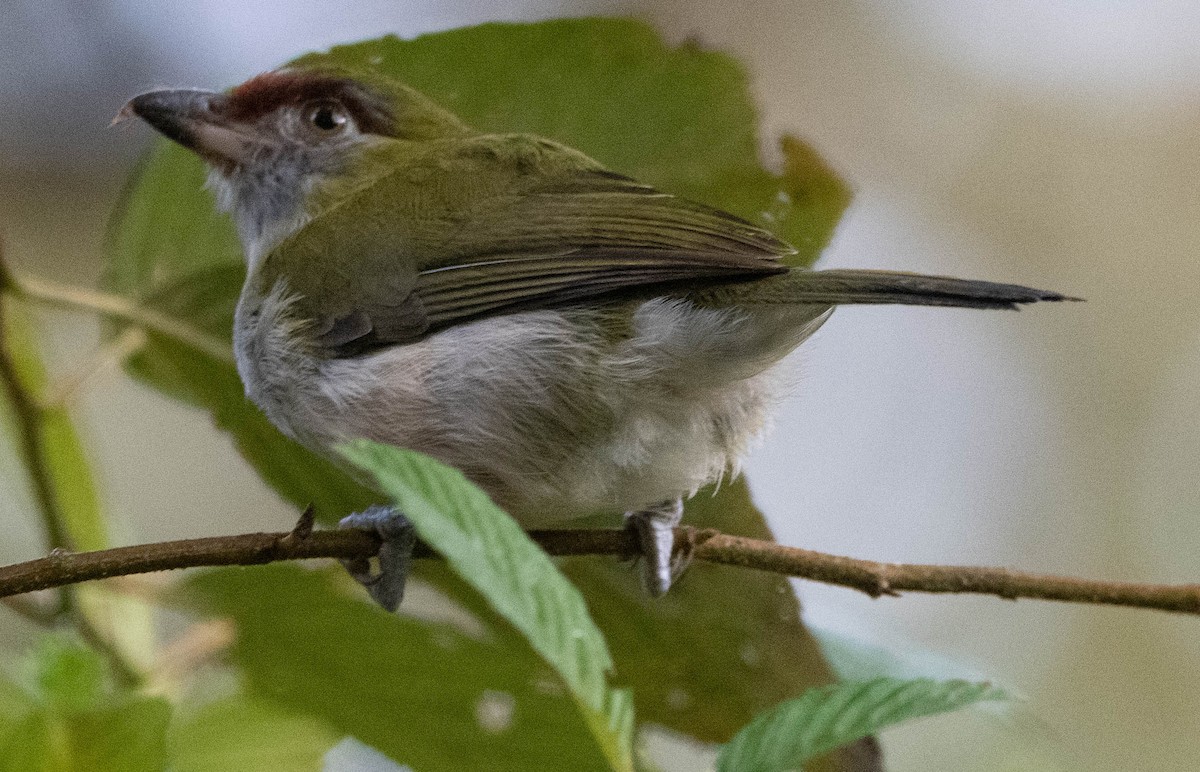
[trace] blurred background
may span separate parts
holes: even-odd
[[[1087,304],[1029,309],[1019,314],[896,308],[843,308],[792,360],[793,395],[780,407],[777,425],[747,467],[758,500],[784,543],[879,560],[998,565],[1114,579],[1200,581],[1200,438],[1200,306],[1194,298],[1200,275],[1200,6],[1190,2],[1014,1],[1009,3],[660,0],[641,2],[304,2],[5,0],[0,10],[0,221],[10,261],[22,271],[85,284],[97,281],[105,220],[149,132],[104,129],[126,97],[155,85],[224,87],[308,50],[391,32],[404,36],[482,21],[590,14],[636,15],[656,23],[673,41],[691,37],[737,55],[748,66],[763,116],[765,154],[785,129],[811,141],[853,186],[858,196],[821,265],[902,269],[1023,283],[1084,296]],[[891,770],[1200,769],[1200,621],[1157,613],[963,597],[917,597],[873,601],[852,592],[805,583],[799,587],[810,625],[893,651],[910,672],[982,676],[1009,686],[1029,701],[1017,717],[971,712],[904,725],[882,735]],[[123,542],[285,528],[294,517],[241,461],[207,418],[114,374],[84,393],[77,412]],[[17,468],[0,458],[0,561],[11,562],[37,555],[40,541]],[[65,371],[89,357],[98,338],[93,318],[47,312],[52,358]],[[0,609],[0,647],[17,651],[32,632]]]

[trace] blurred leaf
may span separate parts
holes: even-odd
[[[33,695],[4,674],[0,674],[0,747],[4,747],[5,739],[14,729],[15,725],[25,720],[27,716],[38,708],[38,704]]]
[[[606,675],[613,663],[603,636],[593,623],[579,591],[561,575],[545,552],[529,538],[516,522],[459,471],[420,453],[361,440],[340,447],[342,455],[373,475],[381,487],[413,523],[419,536],[445,557],[453,570],[488,601],[560,675],[587,719],[596,738],[614,769],[632,769],[632,705],[627,694],[610,691]]]
[[[880,678],[861,682],[847,681],[811,690],[760,715],[723,748],[718,759],[718,772],[782,772],[799,769],[811,758],[890,726],[910,719],[952,711],[980,701],[1008,699],[1006,693],[990,684],[960,681],[907,680]]]
[[[162,772],[166,767],[165,734],[171,707],[163,699],[142,697],[115,690],[100,654],[61,638],[48,637],[34,650],[26,664],[29,682],[28,701],[23,703],[23,714],[13,723],[0,719],[0,772]],[[2,690],[13,696],[12,688]]]
[[[930,678],[936,680],[956,680],[980,681],[988,679],[986,674],[946,655],[922,648],[913,642],[900,641],[888,647],[830,630],[810,625],[810,631],[818,642],[827,660],[840,680],[852,680],[863,681],[883,677],[902,679]]]
[[[172,771],[180,772],[321,772],[324,755],[338,740],[338,736],[323,722],[313,717],[287,713],[271,703],[241,695],[235,695],[207,705],[183,724],[172,729],[168,744]]]
[[[794,589],[786,576],[702,563],[693,564],[665,598],[647,599],[630,565],[591,557],[566,560],[562,569],[583,592],[596,624],[603,630],[613,652],[620,681],[632,688],[640,722],[658,724],[714,744],[725,742],[759,713],[797,694],[834,680],[817,643],[804,627]],[[744,479],[738,479],[701,492],[686,503],[684,522],[697,527],[711,527],[755,538],[772,539],[764,518],[754,505]],[[849,757],[824,760],[821,769],[875,770],[875,764]]]
[[[36,332],[22,305],[5,298],[4,329],[0,329],[23,389],[37,405],[38,458],[30,458],[23,452],[26,467],[34,463],[43,465],[49,477],[53,514],[72,548],[83,551],[103,549],[111,545],[107,524],[100,506],[91,466],[67,408],[61,405],[42,405],[49,391],[49,380],[36,340]],[[113,641],[122,653],[144,662],[149,656],[154,644],[150,611],[139,601],[109,593],[101,586],[80,586],[72,590],[79,599],[81,608],[94,625]],[[11,421],[11,405],[9,420],[0,425],[15,431],[18,427]],[[0,388],[0,401],[5,401],[6,393]]]
[[[204,189],[205,173],[203,166],[194,155],[173,143],[159,139],[129,181],[109,226],[105,285],[129,295],[143,299],[191,274],[221,265],[242,266],[242,249],[231,221],[217,212],[211,195]]]
[[[0,772],[71,772],[75,769],[70,754],[69,739],[46,710],[35,710],[22,717],[0,740]]]
[[[644,593],[632,564],[607,558],[583,557],[560,560],[561,569],[583,593],[592,617],[603,632],[615,660],[616,681],[632,689],[639,722],[660,725],[707,742],[725,743],[759,713],[808,689],[834,681],[817,643],[801,622],[798,601],[789,580],[773,574],[701,563],[693,564],[664,598],[650,599]],[[751,500],[744,480],[724,483],[716,493],[707,489],[686,503],[685,522],[700,527],[715,527],[756,538],[771,538],[768,527]],[[420,562],[418,573],[486,623],[493,624],[492,613],[470,587],[461,582],[436,561]],[[862,746],[809,765],[809,770],[878,770],[877,752],[869,742]]]
[[[772,215],[789,223],[788,237],[806,261],[802,264],[811,265],[831,239],[836,225],[852,200],[852,190],[836,174],[813,148],[789,133],[781,138],[784,166],[781,201],[787,202],[785,213]]]
[[[233,655],[253,690],[295,711],[320,718],[335,728],[422,772],[471,769],[582,770],[609,768],[587,725],[554,674],[528,646],[516,647],[489,637],[475,639],[451,626],[385,614],[336,590],[327,577],[287,565],[272,565],[252,570],[227,569],[203,573],[188,583],[188,590],[215,612],[231,616],[239,632]]]
[[[41,409],[38,418],[40,425],[40,441],[44,449],[42,461],[47,467],[52,482],[55,504],[63,519],[62,524],[74,547],[83,550],[101,549],[108,546],[107,529],[100,511],[92,474],[80,442],[65,408],[56,406]],[[23,389],[36,401],[46,397],[48,377],[36,343],[36,334],[24,308],[6,298],[3,334]]]
[[[122,703],[72,716],[70,727],[76,769],[89,772],[159,772],[167,767],[165,736],[170,714],[170,705],[162,698],[131,698]]]
[[[83,711],[98,707],[112,689],[106,664],[97,653],[66,638],[57,636],[48,636],[40,640],[28,662],[33,689],[45,704],[65,710]]]

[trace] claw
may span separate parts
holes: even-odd
[[[382,542],[378,555],[378,572],[373,572],[368,558],[345,559],[341,562],[354,579],[365,587],[373,600],[389,612],[395,611],[402,601],[416,543],[416,532],[409,519],[393,508],[386,506],[373,506],[362,512],[349,515],[340,521],[339,527],[369,531],[379,536]]]
[[[673,557],[674,539],[674,529],[680,522],[683,512],[682,500],[675,500],[647,510],[626,513],[626,525],[636,533],[645,560],[642,571],[643,587],[651,597],[660,597],[666,594],[675,580],[681,575],[690,562],[691,550],[684,548],[677,557]]]

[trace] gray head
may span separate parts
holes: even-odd
[[[403,84],[330,72],[297,69],[274,71],[257,76],[226,93],[198,90],[157,90],[134,97],[118,114],[117,121],[136,115],[158,131],[199,155],[210,167],[209,185],[216,191],[219,207],[232,213],[251,262],[305,222],[305,204],[314,188],[344,172],[356,148],[389,139],[418,139],[463,130],[458,121]]]

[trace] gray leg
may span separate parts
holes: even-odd
[[[365,530],[377,534],[382,540],[378,558],[378,573],[373,573],[368,559],[363,558],[341,561],[353,578],[365,587],[372,598],[388,612],[396,611],[402,599],[416,541],[416,533],[410,521],[393,507],[383,506],[373,506],[362,512],[349,515],[340,521],[339,527]]]
[[[626,526],[633,529],[638,537],[644,558],[642,579],[644,588],[653,597],[661,597],[668,591],[672,583],[683,571],[689,562],[686,555],[678,561],[672,561],[674,541],[673,529],[679,524],[683,513],[683,504],[681,500],[674,500],[646,510],[626,513],[625,518]]]

